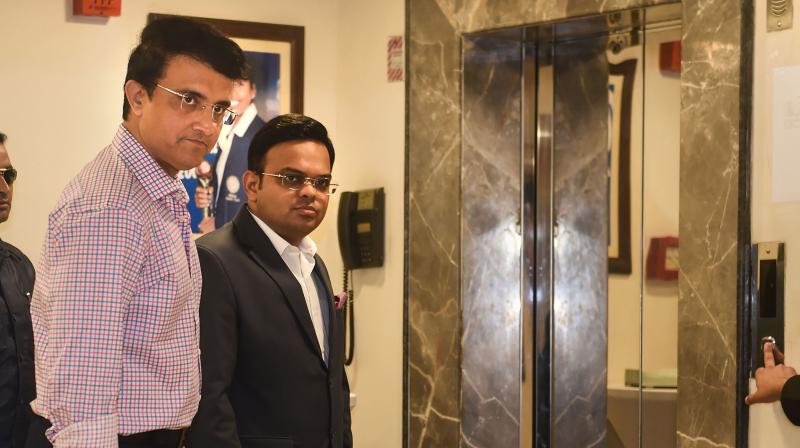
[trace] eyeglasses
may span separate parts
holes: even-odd
[[[188,115],[196,112],[205,110],[209,105],[200,103],[194,94],[176,92],[157,83],[156,86],[168,92],[181,98],[180,105],[181,110]],[[217,124],[232,125],[238,113],[222,105],[215,104],[210,106],[211,110],[211,117],[213,122]]]
[[[309,184],[317,191],[324,194],[329,195],[334,194],[339,184],[330,183],[332,179],[328,176],[324,176],[315,178],[306,177],[298,174],[277,174],[262,172],[256,172],[257,175],[264,175],[279,178],[281,185],[292,190],[300,190],[304,185]]]
[[[11,186],[17,178],[17,170],[13,168],[0,168],[0,173],[8,186]]]

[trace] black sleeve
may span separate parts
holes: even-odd
[[[200,308],[200,335],[202,378],[202,394],[197,414],[194,418],[188,436],[188,447],[193,448],[241,448],[235,417],[228,393],[233,377],[237,353],[237,313],[235,297],[227,273],[219,259],[209,250],[198,245],[198,251],[203,281]]]
[[[350,392],[349,383],[347,378],[346,371],[342,371],[342,388],[343,398],[342,402],[344,407],[343,412],[343,444],[344,448],[353,448],[353,440],[351,428],[350,396]]]
[[[795,375],[786,382],[781,393],[781,404],[784,412],[790,421],[796,426],[800,426],[800,375]]]
[[[25,279],[23,283],[23,288],[27,290],[23,292],[32,293],[35,282],[35,271],[34,267],[29,258],[20,252],[23,258],[23,270]],[[29,301],[32,297],[28,297]]]

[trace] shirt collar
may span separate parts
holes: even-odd
[[[291,247],[297,249],[308,258],[312,260],[316,254],[317,250],[317,246],[313,240],[308,236],[304,237],[297,246],[292,246],[291,244],[278,234],[268,225],[257,216],[251,212],[248,207],[248,211],[258,225],[267,236],[275,248],[278,253],[282,256],[287,249]]]
[[[238,121],[233,131],[234,134],[240,138],[244,136],[253,120],[254,120],[257,114],[257,109],[255,104],[251,103],[242,115]]]
[[[188,203],[188,196],[181,181],[176,178],[170,177],[128,130],[121,123],[113,140],[112,144],[131,173],[140,183],[146,192],[154,201],[159,200],[169,195],[178,195],[184,203]]]

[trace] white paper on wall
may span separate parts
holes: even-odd
[[[773,74],[772,102],[773,106],[772,122],[773,130],[772,197],[774,202],[800,201],[800,66],[775,67]]]

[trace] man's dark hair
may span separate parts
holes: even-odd
[[[0,132],[0,144],[4,144],[7,138],[6,134]]]
[[[139,44],[130,54],[125,82],[132,79],[144,86],[149,96],[153,94],[157,81],[163,77],[166,65],[171,57],[179,55],[187,56],[210,66],[217,72],[232,80],[247,79],[247,63],[243,52],[237,44],[208,24],[181,17],[167,17],[154,20],[143,29]],[[127,119],[131,107],[124,96],[123,109],[123,119]]]
[[[252,141],[248,153],[248,170],[256,172],[260,172],[263,168],[264,160],[268,151],[277,144],[289,141],[308,140],[317,142],[325,146],[329,155],[331,169],[334,165],[335,154],[334,148],[325,126],[312,118],[299,114],[286,114],[275,117],[268,122],[257,132]]]

